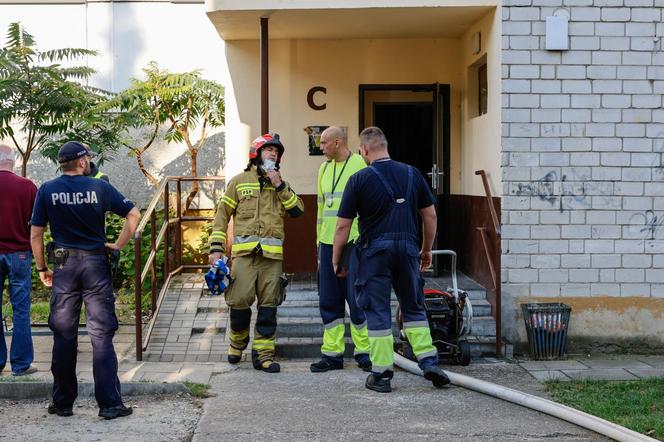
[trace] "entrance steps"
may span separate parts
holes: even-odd
[[[280,356],[295,358],[316,358],[320,356],[320,347],[322,343],[323,325],[318,308],[318,294],[315,275],[296,275],[288,286],[286,299],[278,311],[278,329],[277,352]],[[486,299],[486,290],[479,284],[462,274],[458,273],[458,285],[460,289],[466,290],[473,306],[474,315],[472,336],[468,336],[468,340],[471,345],[471,354],[475,357],[486,355],[495,355],[495,320],[491,315],[491,305]],[[452,285],[450,276],[444,276],[436,278],[426,278],[425,288],[445,290]],[[346,356],[352,356],[353,346],[350,336],[350,321],[348,316],[345,321],[346,325]],[[392,328],[394,337],[398,336],[398,330],[395,322],[397,303],[396,295],[392,293],[391,303],[393,323]]]
[[[164,298],[148,347],[144,353],[144,359],[148,361],[175,362],[216,362],[225,361],[229,343],[227,336],[230,325],[229,310],[222,296],[208,296],[202,274],[192,273],[178,275],[172,279]],[[320,347],[322,343],[323,326],[318,307],[318,294],[314,275],[298,275],[291,278],[286,299],[278,311],[277,354],[282,357],[316,359],[320,357]],[[468,337],[473,356],[495,354],[495,321],[490,314],[490,306],[485,297],[485,290],[473,281],[460,275],[459,287],[468,291],[475,313],[473,324],[473,336]],[[447,288],[446,278],[427,278],[426,288]],[[350,339],[349,320],[347,317],[346,354],[352,357],[353,345]],[[256,310],[254,305],[250,333],[252,341]],[[394,319],[397,305],[394,294],[391,302]],[[250,358],[250,351],[244,351],[243,360]],[[397,327],[393,323],[393,334],[397,336]]]

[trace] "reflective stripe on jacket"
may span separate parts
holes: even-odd
[[[268,180],[261,188],[256,166],[234,177],[229,182],[225,193],[218,203],[212,232],[210,236],[210,253],[218,252],[225,253],[225,243],[227,239],[228,222],[233,216],[233,240],[232,253],[233,257],[250,255],[259,247],[266,258],[283,260],[284,223],[283,218],[286,213],[293,217],[301,215],[304,209],[302,201],[285,181],[278,191]]]

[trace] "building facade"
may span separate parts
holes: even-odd
[[[572,349],[661,349],[664,345],[664,38],[664,0],[340,0],[333,2],[318,0],[207,0],[205,4],[178,2],[75,2],[59,4],[0,0],[0,26],[19,20],[47,47],[77,46],[98,49],[102,56],[88,62],[99,71],[96,85],[118,91],[151,59],[174,71],[203,68],[206,77],[222,82],[226,88],[227,125],[208,147],[207,173],[233,175],[245,168],[250,141],[262,132],[260,18],[268,18],[269,131],[280,133],[286,149],[281,171],[305,202],[305,216],[287,224],[286,267],[293,272],[315,270],[315,176],[323,157],[315,150],[316,133],[329,124],[345,127],[354,151],[361,128],[375,124],[386,129],[395,158],[416,165],[429,179],[438,198],[439,228],[437,247],[457,250],[463,270],[485,286],[506,340],[522,344],[526,338],[519,304],[532,301],[563,302],[573,307],[569,333]],[[174,145],[148,159],[155,172],[169,175],[185,150]],[[500,236],[496,235],[479,170],[484,170],[500,224]],[[118,162],[118,175],[130,169]],[[125,182],[142,182],[139,174]]]

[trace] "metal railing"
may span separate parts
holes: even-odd
[[[182,222],[207,221],[213,220],[213,216],[182,216],[182,182],[225,181],[224,176],[193,177],[189,176],[171,176],[164,179],[146,209],[134,235],[135,259],[135,298],[136,358],[138,362],[142,360],[143,352],[147,348],[161,304],[172,277],[185,270],[206,269],[208,264],[182,264]],[[143,285],[150,274],[151,306],[151,316],[145,336],[143,336],[143,314],[142,307]],[[150,251],[144,263],[142,259],[143,233],[150,222]],[[163,249],[163,281],[157,294],[158,253],[161,245]],[[170,218],[170,204],[172,194],[170,188],[171,183],[175,183],[175,216]],[[159,201],[163,201],[163,219],[160,227],[156,226]],[[171,262],[171,233],[174,233],[173,238],[173,262]]]
[[[489,230],[485,227],[476,227],[480,234],[492,281],[494,287],[495,301],[495,307],[494,316],[496,323],[496,354],[499,358],[502,353],[501,296],[500,265],[501,257],[501,229],[497,214],[494,206],[491,192],[486,174],[484,170],[477,170],[474,175],[480,175],[483,183],[487,203],[495,236],[495,248],[494,253],[497,253],[498,269],[495,268],[490,243]]]

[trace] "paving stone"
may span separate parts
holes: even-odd
[[[565,380],[569,381],[571,379],[561,371],[557,370],[538,370],[536,371],[529,371],[530,374],[536,379],[541,382],[552,380]]]
[[[626,360],[620,359],[616,360],[588,359],[589,360],[584,360],[584,364],[594,369],[608,369],[612,368],[639,369],[646,369],[651,368],[651,366],[643,362],[635,360]]]
[[[576,360],[567,360],[563,361],[529,361],[518,364],[525,369],[529,371],[542,370],[579,370],[588,369],[588,367],[582,363]]]
[[[638,360],[656,368],[664,368],[664,356],[641,356],[637,357]]]
[[[644,369],[628,368],[627,371],[636,376],[640,378],[660,377],[664,377],[664,368],[652,368]]]
[[[622,368],[608,368],[606,369],[596,369],[574,370],[562,370],[563,373],[572,379],[578,380],[582,379],[603,380],[633,380],[638,378]]]

